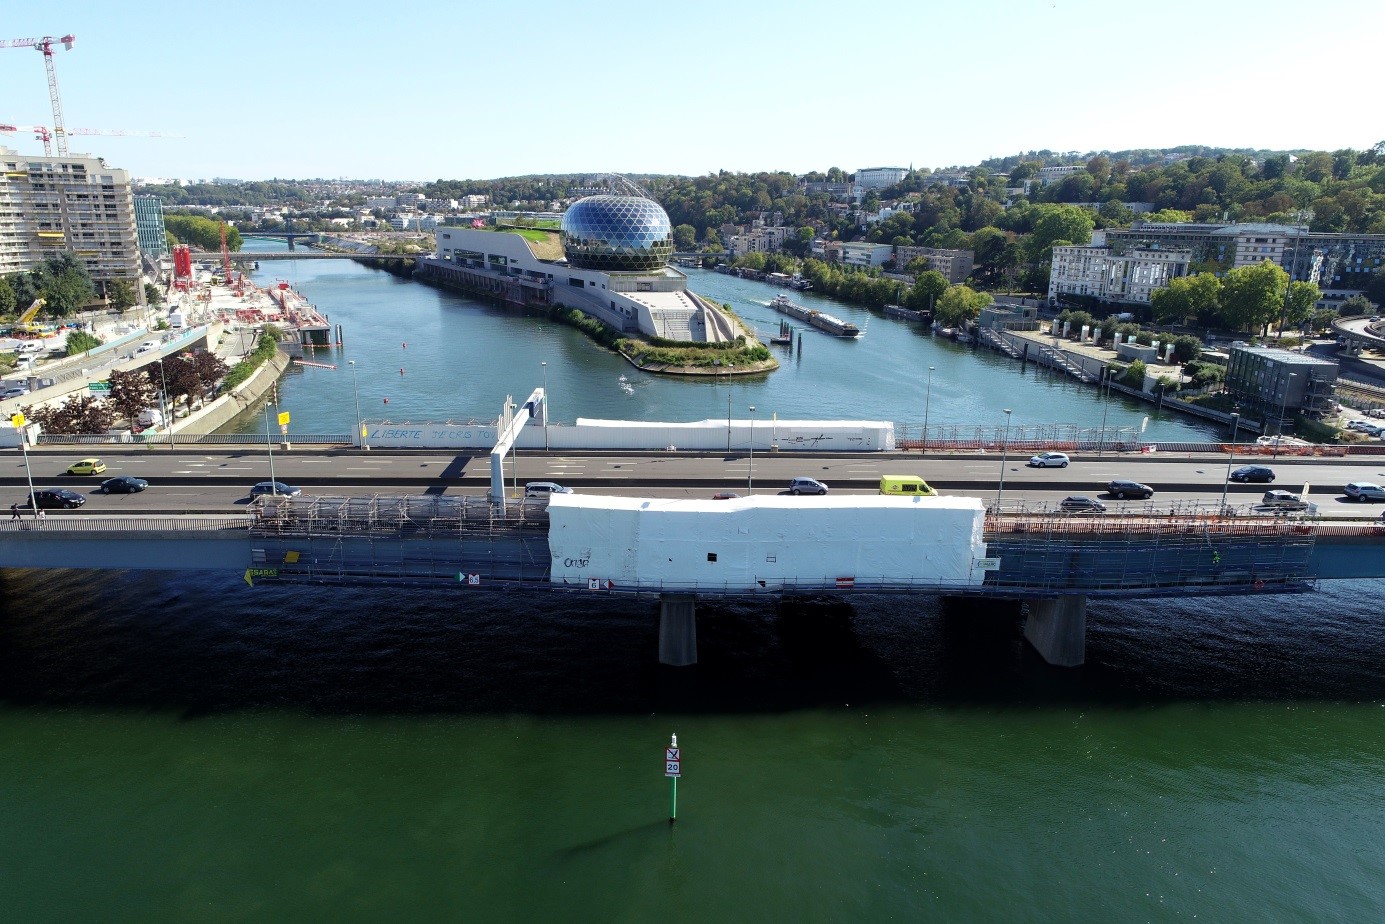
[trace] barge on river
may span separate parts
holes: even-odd
[[[857,338],[861,336],[861,330],[854,325],[826,313],[800,305],[792,301],[785,295],[777,295],[768,305],[775,310],[805,322],[832,335],[845,338]]]

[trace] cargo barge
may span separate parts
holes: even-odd
[[[845,338],[857,338],[861,336],[861,330],[854,325],[826,313],[797,304],[784,295],[778,295],[768,304],[774,310],[807,323],[832,335]]]

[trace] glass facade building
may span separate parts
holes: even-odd
[[[564,213],[561,223],[561,239],[568,262],[575,267],[612,272],[644,272],[660,270],[666,266],[674,250],[671,222],[666,212],[655,202],[646,198],[631,196],[600,195],[579,199]]]
[[[166,231],[161,201],[157,196],[138,195],[133,197],[137,236],[141,253],[153,260],[157,260],[168,252]]]

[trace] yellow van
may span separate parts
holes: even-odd
[[[922,477],[910,475],[885,475],[880,478],[879,494],[886,495],[925,496],[937,496],[937,492]]]

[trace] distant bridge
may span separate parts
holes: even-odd
[[[268,252],[242,251],[230,253],[231,262],[303,260],[348,259],[392,260],[397,261],[418,259],[427,254],[382,254],[370,252],[333,252],[314,250],[284,252],[280,251]]]

